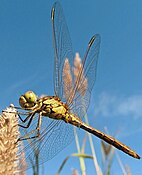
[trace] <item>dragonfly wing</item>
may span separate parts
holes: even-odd
[[[54,87],[55,95],[61,98],[62,100],[63,94],[62,74],[64,62],[66,58],[73,60],[72,45],[68,29],[65,18],[63,12],[62,8],[59,2],[55,2],[53,6],[51,14],[53,37],[54,56],[55,57],[54,61]]]
[[[47,120],[47,118],[45,117],[43,117],[42,122],[40,133],[40,137],[38,138],[27,140],[23,141],[24,145],[25,146],[21,148],[20,153],[24,152],[24,158],[20,163],[19,167],[20,167],[21,170],[22,168],[25,160],[28,168],[32,167],[34,165],[41,164],[52,158],[59,152],[63,149],[73,140],[74,136],[73,129],[71,125],[69,125],[62,121],[56,120],[58,121],[56,121],[52,119]],[[34,121],[35,123],[32,124],[28,130],[26,128],[26,133],[32,131],[34,127],[35,128],[37,123]],[[38,163],[37,161],[36,157],[37,159],[38,157]]]
[[[24,152],[26,161],[29,168],[30,167],[35,163],[35,153],[39,151],[38,155],[39,159],[37,160],[39,160],[38,164],[43,164],[41,163],[45,162],[53,157],[71,142],[73,138],[73,128],[72,126],[67,124],[62,121],[53,120],[51,119],[46,120],[48,119],[46,117],[42,117],[42,123],[40,133],[41,134],[39,138],[36,138],[28,140],[23,141],[24,143],[24,148],[19,152]],[[55,2],[53,6],[51,13],[53,36],[54,58],[55,56],[54,63],[54,87],[55,95],[59,97],[63,100],[64,96],[63,88],[68,85],[64,83],[62,74],[65,61],[67,57],[69,59],[71,64],[73,64],[73,60],[72,45],[68,29],[62,8],[59,2]],[[34,131],[32,130],[36,128],[38,120],[38,116],[36,115],[34,119],[34,123],[30,125],[30,127],[25,129],[21,128],[22,132],[22,136],[28,133]],[[22,167],[23,160],[20,164],[20,167]],[[35,133],[33,134],[29,137],[34,136]],[[26,131],[26,133],[24,132],[22,131]]]
[[[77,80],[75,84],[72,92],[70,96],[71,96],[69,103],[69,106],[76,115],[81,118],[85,115],[89,105],[91,93],[93,87],[96,79],[97,65],[99,53],[100,47],[100,40],[101,42],[100,36],[101,35],[97,34],[93,36],[90,41],[87,48],[86,53],[83,60],[82,61],[82,68],[78,74]],[[71,104],[70,102],[71,100]]]
[[[89,107],[90,97],[91,95],[89,91],[88,90],[84,96],[83,96],[77,93],[76,93],[74,98],[72,104],[69,105],[71,105],[70,110],[71,108],[71,112],[72,112],[78,117],[82,120],[86,113],[87,113],[88,105]]]

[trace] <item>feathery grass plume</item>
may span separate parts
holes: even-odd
[[[76,53],[74,60],[74,64],[72,68],[71,67],[70,63],[69,62],[68,58],[66,58],[63,66],[63,72],[62,76],[64,85],[63,86],[64,88],[63,93],[64,91],[64,96],[65,98],[70,100],[74,96],[73,89],[73,82],[75,86],[77,83],[77,90],[83,97],[85,94],[88,86],[88,82],[84,75],[83,65],[81,61],[81,59],[79,55],[79,53]],[[72,74],[73,72],[73,76],[72,78]]]
[[[64,63],[63,70],[63,77],[64,87],[63,85],[64,89],[63,93],[64,91],[64,96],[67,100],[72,91],[72,80],[71,71],[70,64],[68,58],[66,58]]]
[[[104,153],[106,158],[107,158],[111,151],[112,147],[111,145],[106,143],[103,141],[101,141],[101,144],[102,150]]]
[[[108,144],[103,141],[101,141],[101,147],[102,155],[102,159],[104,174],[105,174],[109,175],[110,174],[113,161],[113,160],[115,149],[112,145]]]
[[[86,78],[84,76],[83,63],[82,65],[81,59],[79,53],[76,53],[74,60],[74,64],[73,71],[75,79],[74,82],[76,84],[78,80],[78,75],[79,77],[80,75],[80,79],[79,80],[81,80],[78,85],[78,86],[77,90],[82,94],[80,95],[84,96],[88,86],[88,82]]]
[[[19,137],[20,136],[18,124],[18,116],[14,113],[16,110],[12,106],[8,108],[7,107],[6,112],[3,112],[0,116],[0,175],[17,175],[19,174],[18,165],[18,144],[16,144],[17,140]],[[14,112],[10,113],[8,112]]]
[[[78,171],[75,169],[72,170],[72,175],[79,175]]]

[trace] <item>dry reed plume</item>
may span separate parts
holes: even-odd
[[[15,109],[12,107],[10,107],[5,110],[8,112],[3,112],[0,116],[0,175],[15,175],[19,174],[18,171],[18,144],[16,144],[18,137],[19,139],[20,134],[18,130],[18,118],[16,114],[14,113],[8,113],[11,112],[15,112]]]
[[[69,62],[68,58],[66,58],[64,63],[63,70],[63,77],[64,89],[63,93],[64,91],[64,97],[70,101],[71,101],[74,96],[75,87],[74,90],[73,87],[76,86],[76,90],[83,96],[85,95],[87,88],[88,84],[87,80],[84,75],[83,65],[81,61],[81,59],[79,55],[79,53],[76,53],[74,60],[74,64],[72,68],[71,67],[71,66]]]

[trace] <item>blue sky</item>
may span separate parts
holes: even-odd
[[[111,135],[115,135],[118,131],[117,138],[131,147],[141,155],[142,142],[141,141],[142,125],[142,83],[141,79],[142,71],[142,43],[142,12],[141,8],[142,4],[141,0],[119,0],[99,1],[95,0],[83,1],[70,1],[60,0],[62,5],[72,40],[74,52],[78,52],[83,56],[89,40],[94,34],[99,33],[101,36],[101,44],[96,84],[93,90],[91,102],[88,114],[90,125],[103,131],[106,126]],[[50,1],[44,0],[40,1],[36,0],[15,0],[11,1],[0,0],[0,58],[1,62],[0,67],[0,77],[1,81],[0,90],[0,109],[5,109],[11,103],[18,105],[18,99],[21,94],[30,89],[34,91],[38,94],[44,94],[53,95],[53,57],[52,38],[50,14],[51,8],[54,1]],[[74,142],[70,145],[52,160],[44,164],[44,171],[49,174],[55,174],[64,158],[71,153],[77,151]],[[123,163],[129,165],[133,175],[140,175],[142,170],[142,165],[141,161],[136,160],[118,151],[117,151]],[[62,174],[71,174],[71,169],[75,168],[79,169],[79,161],[72,158],[65,168]],[[97,157],[101,166],[101,161],[100,140],[93,136],[94,145],[96,149]],[[123,173],[115,156],[112,172],[117,175]],[[95,170],[92,161],[87,160],[86,164],[87,168],[87,174],[95,174]],[[89,146],[86,150],[90,153]],[[80,133],[83,137],[84,132]]]

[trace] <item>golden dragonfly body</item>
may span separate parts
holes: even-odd
[[[46,116],[52,119],[57,120],[62,120],[66,123],[68,123],[72,125],[83,129],[91,133],[108,143],[112,145],[118,149],[135,158],[140,159],[140,156],[134,151],[130,148],[124,144],[120,142],[112,137],[90,126],[85,123],[79,118],[72,113],[71,113],[69,108],[66,104],[61,101],[59,97],[53,96],[45,96],[38,99],[37,99],[35,94],[31,91],[29,91],[24,94],[26,95],[22,95],[19,100],[22,107],[31,111],[32,116],[33,116],[37,113],[40,113],[39,118],[43,116]],[[39,119],[39,123],[37,125],[38,134],[34,137],[40,137],[40,125],[41,123]],[[23,137],[22,139],[30,139],[30,137],[26,138]],[[30,111],[28,115],[31,116],[30,113]]]
[[[40,164],[52,158],[72,141],[74,135],[72,125],[82,129],[89,132],[131,156],[138,159],[141,157],[138,154],[130,148],[122,143],[100,131],[84,123],[82,120],[89,106],[90,98],[92,89],[95,82],[97,65],[100,46],[100,35],[98,34],[94,35],[91,39],[89,43],[83,60],[78,56],[78,53],[74,59],[72,52],[72,46],[68,30],[62,8],[57,1],[53,6],[51,13],[52,26],[53,32],[53,43],[55,59],[54,60],[54,88],[55,96],[48,96],[38,97],[31,91],[26,92],[25,94],[20,97],[19,102],[23,110],[27,110],[27,112],[18,113],[26,116],[25,120],[19,115],[22,122],[19,126],[23,134],[19,140],[23,140],[24,144],[23,152],[25,153],[25,156],[28,167],[31,167],[35,157],[34,152],[38,153],[39,158],[38,163]],[[27,122],[27,125],[22,125]]]

